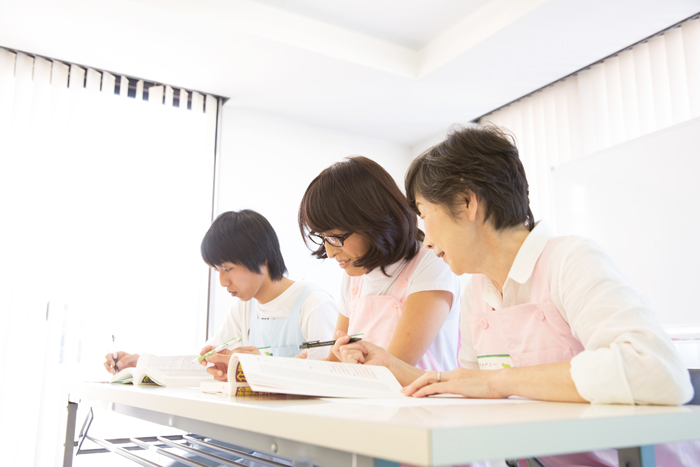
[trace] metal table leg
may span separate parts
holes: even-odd
[[[622,449],[618,449],[619,467],[656,467],[655,454],[655,449],[653,445]]]
[[[78,404],[69,401],[67,407],[67,418],[65,438],[64,449],[63,467],[72,467],[72,462],[74,454],[76,418],[77,414]]]

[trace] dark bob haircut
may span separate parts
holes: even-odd
[[[281,252],[277,235],[270,224],[264,216],[252,210],[242,210],[237,212],[231,211],[220,214],[212,224],[202,240],[201,253],[204,260],[210,267],[217,267],[227,262],[244,266],[253,273],[261,274],[261,266],[266,264],[270,278],[274,281],[281,280],[287,271]]]
[[[405,184],[408,201],[413,211],[418,212],[415,199],[418,194],[431,203],[445,205],[453,217],[458,216],[454,206],[457,197],[466,193],[472,193],[485,203],[485,212],[484,221],[491,219],[496,230],[524,224],[531,231],[534,227],[534,218],[529,205],[529,189],[524,169],[512,137],[493,124],[477,128],[462,128],[451,131],[445,140],[417,157],[412,163],[406,175]]]
[[[370,247],[367,253],[352,265],[371,271],[379,266],[386,275],[384,267],[405,259],[412,259],[419,250],[424,234],[417,226],[417,217],[409,206],[405,197],[394,180],[379,164],[365,157],[355,155],[333,165],[320,173],[309,185],[300,204],[298,219],[301,234],[308,247],[307,234],[338,230],[362,235],[370,241]],[[320,259],[327,258],[325,244],[317,247],[312,254]]]

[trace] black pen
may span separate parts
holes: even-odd
[[[337,340],[325,341],[321,341],[315,340],[317,341],[311,341],[305,342],[299,345],[299,349],[306,349],[325,346],[331,346],[335,344]],[[360,337],[352,337],[348,343],[357,342],[363,339]]]
[[[117,364],[118,357],[118,353],[116,348],[115,337],[116,336],[112,335],[112,354],[114,363],[113,367],[115,372],[115,375],[119,370]]]

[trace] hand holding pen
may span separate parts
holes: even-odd
[[[220,345],[216,347],[209,345],[204,347],[200,352],[200,356],[193,358],[193,363],[196,361],[202,363],[206,358],[223,351],[232,345],[243,340],[239,337],[235,337],[226,341]]]
[[[382,366],[388,366],[394,357],[386,350],[370,342],[362,341],[352,343],[350,337],[344,331],[337,331],[337,337],[336,344],[332,347],[331,352],[337,360],[344,363],[359,364],[366,364]]]
[[[104,367],[110,374],[114,374],[123,369],[136,366],[139,358],[139,354],[132,354],[122,351],[118,351],[115,358],[114,352],[111,352],[105,355]],[[114,371],[116,367],[118,370]]]
[[[118,364],[118,353],[116,349],[116,342],[115,335],[111,335],[112,343],[112,353],[114,365],[113,368],[115,373],[119,371]]]
[[[324,341],[314,340],[316,341],[311,341],[303,342],[300,346],[299,344],[299,349],[307,349],[326,346],[333,346],[336,344],[337,340]],[[347,343],[353,343],[362,340],[363,334],[355,334],[350,336],[350,338]]]

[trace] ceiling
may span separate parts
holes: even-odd
[[[260,3],[346,29],[415,50],[422,48],[443,31],[455,25],[461,19],[473,13],[486,4],[490,0],[419,0],[415,1],[397,0],[357,0],[345,1],[311,0],[254,0]]]
[[[619,50],[700,11],[700,0],[246,0],[0,0],[0,46],[227,97],[229,106],[411,146],[442,131],[454,123],[467,122]]]

